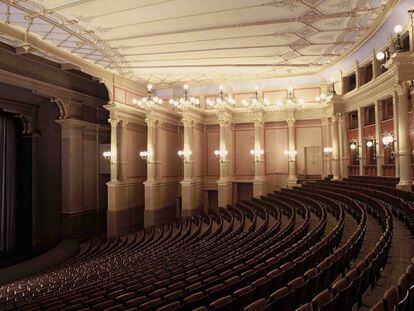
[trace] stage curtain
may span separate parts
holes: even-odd
[[[13,249],[15,247],[16,235],[16,198],[16,132],[15,121],[13,118],[2,116],[0,114],[0,252],[6,252]]]

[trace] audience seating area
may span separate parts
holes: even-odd
[[[396,263],[389,254],[395,246],[392,234],[401,227],[414,234],[414,198],[412,194],[395,189],[398,179],[355,176],[343,181],[319,181],[289,190],[278,191],[258,199],[240,202],[234,206],[167,223],[110,240],[85,242],[76,256],[54,269],[0,287],[0,310],[199,310],[335,310],[368,309],[380,311],[414,310],[414,259],[410,249],[404,254],[406,261]],[[394,264],[400,265],[405,263],[403,274],[395,276],[398,282],[384,288],[377,285]],[[406,243],[410,243],[412,236],[406,236]]]

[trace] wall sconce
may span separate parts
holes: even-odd
[[[360,141],[357,140],[353,141],[350,145],[350,149],[355,152],[353,154],[354,158],[356,158],[359,162],[360,157],[359,152],[359,142]]]
[[[402,51],[401,42],[401,32],[403,31],[403,27],[400,25],[396,25],[393,30],[396,35],[396,36],[393,40],[393,44],[394,50],[395,52],[399,52]]]
[[[152,156],[152,153],[147,151],[143,151],[139,152],[139,155],[142,160],[150,160]]]
[[[214,154],[218,159],[219,157],[220,162],[225,162],[225,158],[228,154],[228,151],[226,150],[216,150],[215,149]]]
[[[392,134],[390,133],[385,134],[382,138],[382,142],[386,148],[389,147],[390,147],[391,143],[395,142],[394,141],[394,138]]]
[[[369,148],[371,148],[376,145],[376,143],[375,138],[371,137],[371,139],[370,137],[368,141],[367,139],[366,146]]]
[[[249,154],[255,157],[255,162],[259,162],[261,160],[261,156],[264,154],[264,150],[262,149],[251,149],[249,153],[251,153]]]
[[[103,154],[104,159],[106,160],[110,160],[112,155],[111,151],[104,151]]]
[[[183,159],[184,159],[184,163],[189,163],[190,158],[192,154],[192,151],[190,150],[179,150],[177,153],[180,158]]]
[[[323,151],[325,156],[328,156],[332,154],[333,150],[333,148],[331,147],[324,147]]]
[[[297,150],[286,150],[285,149],[284,154],[288,156],[289,160],[289,162],[293,162],[294,161],[297,154],[298,154]]]

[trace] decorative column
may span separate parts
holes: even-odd
[[[381,73],[381,65],[377,59],[375,50],[373,50],[372,61],[373,79],[377,78]]]
[[[195,155],[193,154],[184,159],[184,178],[181,182],[182,204],[182,216],[185,217],[190,216],[196,213],[201,207],[202,202],[200,202],[201,198],[200,189],[197,189],[197,183],[194,179],[194,161]],[[185,152],[190,150],[194,152],[194,129],[198,122],[193,118],[186,115],[186,111],[184,113],[182,121],[184,128],[184,138],[183,147]]]
[[[323,118],[322,120],[321,118],[322,130],[322,138],[323,144],[322,148],[331,147],[330,131],[329,129],[330,125],[329,118]],[[331,159],[331,155],[329,154],[325,154],[324,152],[323,161],[323,167],[324,177],[327,177],[332,174]]]
[[[289,167],[288,184],[288,188],[290,188],[296,185],[297,183],[297,174],[296,159],[296,155],[294,154],[296,151],[296,140],[295,123],[295,119],[291,118],[286,120],[286,121],[288,125],[288,135],[289,139],[288,142],[288,146],[289,156],[288,154],[289,162]]]
[[[409,121],[409,113],[408,90],[406,82],[399,82],[396,86],[396,91],[398,98],[398,143],[399,174],[400,180],[399,184],[396,187],[402,190],[409,191],[413,190],[412,189],[412,181],[411,158],[411,154],[412,152],[410,140]]]
[[[267,182],[265,174],[265,164],[264,155],[260,154],[255,156],[255,175],[253,183],[253,197],[259,197],[265,195],[267,191]],[[259,150],[264,150],[264,126],[263,115],[260,111],[256,116],[254,120],[254,127],[255,137],[254,150],[261,151]]]
[[[339,130],[340,128],[340,136],[342,137],[341,141],[341,145],[342,149],[340,153],[341,173],[341,177],[343,178],[347,178],[348,176],[349,154],[348,133],[348,116],[346,113],[342,113],[340,117]]]
[[[62,172],[62,224],[64,236],[71,237],[77,234],[74,224],[75,217],[83,212],[83,140],[83,130],[84,126],[83,121],[72,119],[63,119],[55,121],[60,125],[62,129],[61,133],[62,137],[62,156],[61,160]]]
[[[357,62],[356,60],[356,67],[355,71],[356,81],[356,88],[358,89],[362,84],[362,79],[361,70],[359,64],[358,60]]]
[[[333,176],[333,180],[338,180],[341,178],[340,173],[339,151],[339,139],[338,120],[338,116],[334,114],[332,117],[332,145],[333,149],[332,154],[332,164]]]
[[[397,152],[399,149],[399,138],[398,140],[399,134],[399,127],[398,100],[398,96],[396,92],[394,91],[392,95],[393,97],[393,124],[395,141],[394,142],[394,148]],[[400,167],[399,160],[399,156],[396,155],[395,160],[395,177],[399,177],[399,165]]]
[[[144,182],[145,196],[144,225],[146,227],[157,224],[162,217],[162,203],[160,199],[160,193],[161,189],[160,180],[160,170],[159,151],[160,147],[157,143],[159,140],[159,133],[160,121],[156,118],[152,116],[149,111],[145,120],[147,124],[147,149],[149,156],[147,160],[147,180]]]
[[[364,175],[364,166],[366,158],[366,152],[365,147],[363,141],[363,129],[365,117],[365,108],[363,107],[359,107],[358,110],[358,139],[359,147],[358,145],[359,163],[359,174],[360,176]]]
[[[384,154],[384,146],[383,146],[381,134],[382,126],[381,127],[383,114],[382,109],[382,101],[378,99],[375,103],[375,135],[376,147],[375,145],[376,151],[376,158],[377,172],[377,176],[383,176]]]
[[[119,120],[115,119],[110,119],[109,121],[111,125],[111,153],[110,166],[111,178],[111,182],[117,182],[118,180],[118,164],[117,160],[118,156],[118,126]]]
[[[121,123],[120,133],[119,144],[118,163],[119,169],[119,174],[118,178],[122,181],[127,179],[127,174],[126,170],[127,166],[127,128],[128,122],[124,120]]]
[[[217,182],[218,186],[218,206],[221,207],[226,208],[227,206],[232,204],[232,183],[229,174],[229,167],[231,164],[227,155],[223,157],[220,161],[220,176]],[[229,151],[230,145],[229,135],[230,131],[231,121],[229,117],[222,115],[218,115],[218,121],[220,128],[220,150],[225,150]]]

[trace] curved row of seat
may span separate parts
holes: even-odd
[[[343,182],[325,181],[290,190],[279,191],[263,197],[241,202],[233,206],[166,223],[110,240],[89,241],[83,244],[78,255],[60,266],[43,273],[0,287],[0,310],[244,310],[350,310],[355,305],[361,307],[364,291],[375,286],[387,261],[393,235],[393,215],[400,218],[412,231],[412,199],[387,185],[388,181],[380,180],[377,188],[374,180],[365,181],[349,179]],[[377,310],[391,310],[396,306],[402,310],[412,307],[414,266],[410,266],[395,287],[391,288],[376,306]],[[364,242],[373,222],[380,228],[374,245]]]

